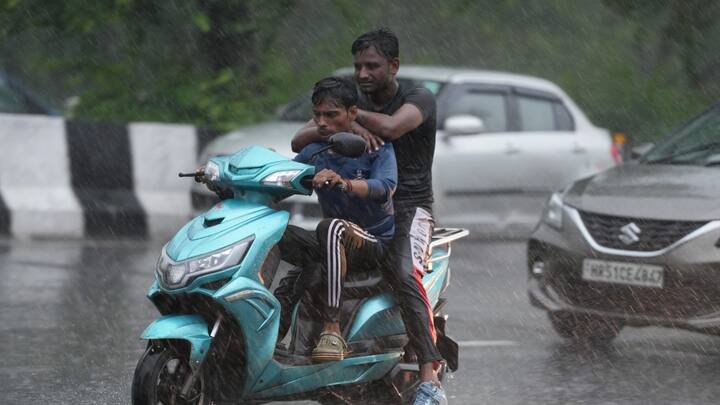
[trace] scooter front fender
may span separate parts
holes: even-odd
[[[146,328],[142,335],[142,339],[153,340],[165,339],[184,340],[190,342],[190,360],[192,364],[199,364],[207,353],[213,338],[210,335],[207,323],[198,315],[168,315],[160,318],[155,321]]]

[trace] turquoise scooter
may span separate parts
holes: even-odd
[[[293,161],[264,147],[249,146],[230,156],[211,158],[201,173],[181,174],[233,192],[233,198],[224,200],[188,223],[165,245],[156,266],[155,279],[147,295],[162,315],[142,332],[148,345],[135,370],[132,388],[132,404],[137,405],[189,405],[255,403],[309,399],[325,404],[368,403],[408,403],[417,383],[417,367],[403,351],[408,341],[399,309],[382,280],[382,270],[366,273],[349,272],[343,292],[341,324],[352,354],[341,361],[313,364],[309,358],[320,323],[312,316],[314,303],[304,299],[295,307],[288,345],[277,345],[280,305],[270,290],[280,261],[277,245],[289,221],[289,212],[272,209],[274,203],[294,194],[310,195],[314,167]],[[439,350],[445,359],[440,375],[458,368],[458,345],[445,335],[446,316],[442,311],[445,301],[441,296],[450,282],[450,243],[468,234],[464,229],[436,229],[432,238],[432,253],[423,282],[434,308]],[[336,134],[327,148],[344,156],[358,157],[366,147],[362,139],[352,134]]]

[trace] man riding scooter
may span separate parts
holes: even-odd
[[[316,170],[313,182],[325,218],[318,225],[314,232],[292,225],[288,226],[279,244],[282,259],[298,267],[286,279],[313,279],[313,274],[298,274],[318,271],[324,267],[324,283],[327,287],[322,310],[324,325],[318,343],[312,353],[312,361],[317,362],[342,360],[346,354],[347,345],[341,333],[339,319],[343,282],[348,271],[359,271],[378,267],[394,234],[394,215],[392,197],[397,181],[397,171],[394,151],[390,143],[376,151],[367,152],[355,160],[328,151],[317,153],[326,146],[328,137],[340,132],[349,132],[356,115],[358,95],[354,83],[346,79],[331,77],[316,82],[312,95],[313,119],[323,140],[307,145],[296,157],[296,161],[314,165]],[[297,293],[299,286],[307,287],[305,283],[282,283],[275,293],[282,306],[280,339],[287,329],[292,308],[299,297]]]

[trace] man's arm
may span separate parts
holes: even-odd
[[[391,141],[399,138],[406,133],[420,126],[424,120],[424,118],[419,108],[413,104],[406,103],[401,106],[393,115],[389,115],[362,110],[359,110],[356,120],[359,124],[386,140]]]
[[[429,117],[435,115],[436,107],[436,103],[434,95],[427,89],[423,87],[416,87],[409,90],[405,97],[402,106],[391,115],[376,113],[364,110],[360,110],[356,118],[357,122],[375,134],[386,140],[392,141],[399,138],[405,134],[420,126]]]
[[[379,152],[370,169],[370,176],[367,180],[357,179],[343,179],[336,173],[329,169],[324,169],[316,174],[313,180],[314,188],[333,188],[340,185],[344,185],[346,192],[354,195],[360,198],[382,201],[393,195],[397,184],[397,168],[394,150],[391,144],[387,144]]]
[[[379,151],[377,156],[373,161],[370,170],[370,175],[367,180],[357,179],[344,179],[345,191],[354,195],[360,198],[381,201],[391,198],[395,191],[397,184],[397,167],[395,155],[392,144],[387,144]]]
[[[386,144],[379,152],[371,167],[369,179],[365,181],[368,191],[366,198],[378,201],[383,201],[392,197],[396,188],[398,180],[396,159],[394,149],[392,144]]]
[[[326,140],[317,131],[317,127],[312,119],[299,130],[295,134],[291,142],[291,147],[293,152],[297,153],[306,146],[312,143]],[[368,150],[377,151],[385,142],[379,137],[375,135],[354,121],[351,124],[351,131],[363,138],[368,146]]]
[[[324,169],[317,173],[316,173],[313,179],[313,187],[317,189],[318,188],[332,189],[339,186],[343,186],[345,192],[353,194],[360,198],[368,198],[369,194],[369,189],[367,181],[363,180],[354,180],[344,179],[337,173],[330,169]]]

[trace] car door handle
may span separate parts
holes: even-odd
[[[577,154],[582,154],[587,152],[587,149],[579,145],[574,145],[573,150],[572,148],[572,153]]]

